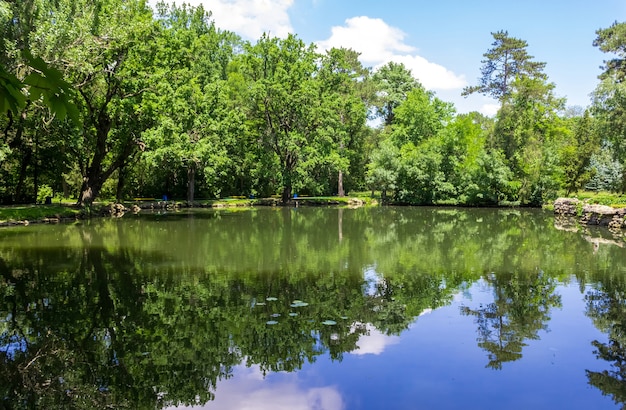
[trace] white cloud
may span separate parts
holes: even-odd
[[[405,43],[406,34],[397,28],[390,26],[381,19],[361,16],[347,19],[344,26],[336,26],[332,28],[330,38],[317,43],[319,49],[323,51],[335,47],[342,47],[351,48],[361,53],[361,60],[364,64],[373,66],[377,68],[391,61],[404,64],[412,73],[427,89],[442,90],[460,89],[466,85],[467,81],[463,75],[458,75],[441,65],[431,62],[417,54],[417,49]]]
[[[331,37],[326,40],[318,42],[318,47],[322,50],[341,47],[351,48],[361,53],[361,61],[366,64],[379,64],[388,61],[398,53],[407,53],[415,51],[414,47],[404,44],[405,33],[398,29],[388,25],[381,19],[375,19],[362,16],[351,18],[346,20],[346,26],[336,26],[331,29]]]
[[[479,111],[481,113],[487,116],[495,116],[497,113],[500,107],[500,105],[491,103],[487,103],[487,104],[482,105]]]
[[[251,40],[257,40],[265,32],[275,37],[285,37],[290,33],[294,31],[287,11],[293,4],[295,0],[186,0],[185,2],[195,6],[202,4],[205,9],[212,12],[212,16],[217,26],[222,29],[232,31]],[[153,7],[157,0],[150,0],[149,4]],[[177,0],[177,4],[182,3]]]

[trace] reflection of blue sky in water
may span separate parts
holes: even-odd
[[[364,293],[367,295],[372,296],[376,294],[377,288],[378,283],[380,283],[382,279],[381,275],[376,272],[376,266],[370,266],[365,268],[363,273],[364,277],[365,284]]]
[[[385,335],[378,330],[371,324],[365,324],[368,334],[360,337],[357,343],[358,349],[349,352],[350,354],[359,355],[373,354],[376,355],[383,353],[386,347],[400,342],[400,336],[389,336]]]
[[[300,380],[299,373],[287,373],[283,372],[270,374],[264,378],[258,366],[247,367],[239,365],[234,371],[235,376],[231,379],[218,382],[216,399],[203,406],[189,407],[195,409],[249,410],[342,410],[347,408],[336,386],[306,386],[306,382]]]

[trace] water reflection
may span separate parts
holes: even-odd
[[[545,214],[521,211],[409,209],[296,209],[214,212],[167,218],[159,216],[92,221],[83,225],[38,226],[0,231],[0,399],[4,407],[158,408],[212,403],[214,408],[240,408],[246,405],[298,408],[350,408],[346,394],[336,383],[297,384],[298,376],[323,358],[346,367],[346,361],[389,357],[404,341],[405,336],[454,302],[463,319],[470,317],[479,340],[462,353],[473,358],[477,352],[490,369],[503,369],[504,362],[522,362],[530,340],[538,340],[548,328],[554,310],[564,307],[556,287],[574,275],[583,290],[593,283],[597,293],[589,292],[587,313],[612,342],[594,342],[600,359],[619,364],[622,328],[614,323],[622,312],[624,285],[613,280],[624,273],[626,255],[621,247],[601,247],[595,255],[581,234],[553,229],[551,218]],[[613,393],[623,382],[622,372],[605,372],[601,364],[597,372],[588,371],[589,382],[622,403],[624,396]],[[472,286],[477,283],[489,290],[489,298],[479,305],[470,304]]]
[[[365,326],[367,333],[361,336],[357,342],[355,350],[350,351],[351,354],[358,355],[366,355],[368,354],[379,355],[383,353],[387,347],[399,343],[400,339],[400,336],[386,335],[381,332],[372,325],[368,324],[360,325],[362,324],[357,324],[357,326]]]
[[[213,402],[207,403],[203,406],[192,406],[188,408],[197,409],[210,409],[233,410],[245,409],[268,410],[341,410],[346,409],[345,403],[336,386],[321,386],[309,387],[303,386],[296,373],[277,373],[268,377],[263,375],[262,371],[257,366],[247,367],[240,366],[236,368],[237,378],[230,379],[219,383],[219,393]],[[185,405],[172,408],[185,409]]]
[[[498,370],[502,369],[502,363],[522,359],[522,348],[527,345],[527,340],[539,340],[539,331],[548,331],[548,323],[551,309],[562,307],[560,295],[554,294],[557,282],[541,271],[531,274],[513,274],[499,275],[491,274],[486,276],[485,281],[493,290],[493,302],[483,305],[476,309],[464,307],[460,310],[463,315],[473,316],[478,327],[478,345],[487,352],[489,360],[487,367]]]
[[[593,340],[592,344],[595,348],[594,353],[598,359],[604,360],[610,364],[610,369],[599,371],[586,370],[589,384],[601,390],[603,394],[611,397],[618,404],[626,404],[626,298],[625,281],[622,276],[618,280],[604,283],[597,288],[588,291],[585,297],[587,304],[587,314],[593,321],[595,326],[608,335],[608,341]]]

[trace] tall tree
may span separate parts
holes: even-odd
[[[394,122],[395,114],[395,109],[406,99],[409,92],[413,89],[421,86],[419,82],[412,75],[410,70],[401,63],[390,62],[380,68],[373,74],[373,81],[376,86],[377,94],[377,98],[375,103],[378,114],[383,120],[385,125],[389,126]]]
[[[507,99],[497,115],[497,121],[493,131],[491,146],[503,153],[518,185],[515,199],[527,204],[540,205],[547,199],[555,196],[561,182],[559,164],[558,149],[568,131],[558,113],[564,108],[565,100],[557,97],[553,94],[554,85],[540,78],[518,77],[513,84],[515,90]]]
[[[307,155],[313,155],[315,150],[311,150],[315,143],[320,122],[318,106],[319,102],[318,82],[315,78],[318,56],[315,52],[313,44],[309,46],[292,34],[284,39],[272,38],[266,34],[254,45],[248,45],[245,50],[243,70],[251,88],[252,115],[255,119],[261,145],[267,154],[274,156],[280,164],[282,200],[286,204],[291,198],[294,184],[299,182],[298,168]]]
[[[213,175],[222,171],[229,160],[224,142],[234,123],[242,123],[241,116],[237,111],[228,110],[226,103],[228,98],[226,79],[227,66],[232,56],[231,33],[218,31],[210,20],[210,15],[201,6],[196,8],[185,6],[179,7],[160,4],[158,20],[162,28],[158,43],[157,60],[155,64],[156,75],[153,87],[157,90],[157,100],[159,120],[157,125],[145,134],[149,152],[148,158],[152,168],[163,177],[182,168],[186,174],[187,198],[189,202],[194,200],[198,176],[211,180]],[[212,183],[212,194],[220,193],[216,183]]]
[[[568,119],[571,130],[560,150],[560,164],[563,174],[563,180],[567,195],[580,189],[592,178],[593,172],[590,166],[593,155],[598,151],[600,146],[598,135],[594,128],[594,120],[591,116],[587,109],[582,116]]]
[[[365,133],[366,119],[367,112],[362,91],[364,83],[369,81],[369,70],[363,67],[358,59],[359,53],[349,49],[330,49],[322,58],[319,75],[320,85],[320,97],[325,114],[326,121],[325,127],[333,144],[332,164],[337,168],[337,196],[345,196],[344,179],[344,173],[348,173],[355,162],[362,147]]]
[[[608,28],[596,31],[597,36],[593,44],[598,47],[601,51],[612,54],[615,58],[605,61],[604,71],[599,77],[601,81],[593,94],[593,112],[598,121],[599,132],[610,142],[615,154],[615,158],[621,163],[623,168],[621,186],[620,188],[622,192],[626,191],[626,141],[626,84],[624,80],[626,76],[626,23],[615,23]]]
[[[84,126],[80,133],[74,135],[77,141],[75,153],[82,178],[78,204],[89,205],[98,197],[104,183],[117,171],[122,170],[132,162],[136,154],[142,149],[141,132],[146,129],[152,120],[150,108],[142,104],[152,72],[151,67],[156,26],[153,22],[152,11],[143,0],[119,0],[77,1],[62,0],[49,3],[50,9],[38,22],[33,49],[62,70],[70,83],[74,85],[80,95],[78,102]]]
[[[506,97],[510,95],[512,91],[513,82],[517,77],[522,76],[545,78],[543,71],[546,63],[533,61],[533,56],[529,55],[526,49],[528,45],[526,41],[510,36],[507,31],[500,30],[492,34],[494,41],[491,48],[483,55],[486,59],[482,60],[481,75],[478,85],[465,87],[461,95],[466,96],[475,93],[486,95],[498,100],[502,103]]]

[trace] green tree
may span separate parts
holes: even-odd
[[[367,176],[367,181],[372,191],[377,190],[381,190],[381,199],[383,203],[387,202],[387,195],[388,191],[394,191],[397,187],[398,172],[400,167],[399,154],[399,149],[389,138],[384,140],[379,144],[378,148],[373,151],[368,167]]]
[[[0,159],[3,163],[3,196],[5,200],[22,202],[32,200],[37,196],[38,185],[43,174],[60,175],[63,171],[64,163],[68,158],[62,155],[62,146],[65,138],[53,132],[67,122],[66,129],[80,125],[77,108],[74,103],[75,91],[63,77],[62,73],[40,57],[33,56],[33,39],[39,20],[49,12],[50,5],[41,1],[28,0],[23,2],[0,3],[0,36],[3,40],[0,50],[0,125],[4,136],[0,144]],[[58,155],[49,162],[44,162],[47,166],[41,168],[43,148],[57,149]],[[68,116],[72,122],[62,120]]]
[[[599,133],[611,143],[615,157],[622,164],[622,170],[626,169],[626,137],[626,85],[623,81],[626,75],[626,23],[615,23],[608,28],[596,31],[597,36],[593,44],[603,52],[612,54],[615,58],[605,61],[604,71],[599,77],[601,81],[593,95],[593,112],[598,121]],[[622,171],[620,189],[623,193],[626,189],[626,172]]]
[[[563,183],[566,190],[567,195],[580,189],[590,180],[593,175],[593,170],[590,166],[593,155],[598,151],[600,146],[597,133],[593,127],[593,119],[590,114],[586,109],[582,117],[574,118],[569,120],[573,127],[571,137],[566,138],[560,150],[560,166],[562,170],[564,179]]]
[[[514,92],[504,100],[502,108],[499,110],[491,141],[491,147],[502,151],[518,185],[514,198],[526,204],[539,205],[556,195],[561,183],[561,170],[559,166],[558,149],[568,131],[558,113],[564,108],[565,100],[555,97],[553,93],[554,85],[541,78],[519,77],[513,82]]]
[[[384,124],[388,126],[394,123],[395,113],[395,109],[406,99],[409,92],[417,87],[421,87],[421,85],[412,75],[410,70],[401,63],[390,62],[380,68],[373,74],[373,81],[377,94],[375,105],[378,116],[382,118]]]
[[[344,176],[358,176],[359,167],[363,165],[361,158],[366,131],[366,121],[367,111],[364,100],[363,91],[363,84],[369,81],[370,71],[363,67],[358,59],[360,54],[350,49],[337,49],[333,48],[322,56],[320,69],[317,77],[321,83],[319,89],[324,121],[319,132],[327,134],[332,146],[330,155],[326,156],[336,174],[337,187],[335,193],[339,196],[345,196]],[[323,181],[336,178],[319,178]]]
[[[407,94],[405,100],[394,109],[394,122],[391,127],[390,140],[395,144],[399,154],[399,162],[397,172],[395,199],[404,203],[432,204],[435,200],[450,196],[454,188],[447,180],[442,168],[443,159],[440,142],[438,136],[453,118],[454,109],[451,104],[443,102],[418,83]],[[385,175],[385,172],[376,171],[378,175]]]
[[[198,174],[203,177],[204,186],[208,186],[211,196],[219,195],[221,187],[220,180],[228,169],[230,160],[226,148],[226,140],[236,135],[243,122],[241,113],[228,107],[229,94],[227,82],[227,67],[232,57],[233,49],[230,43],[232,37],[231,33],[218,31],[203,8],[168,6],[161,4],[157,21],[162,25],[161,34],[159,38],[153,87],[156,91],[155,109],[159,116],[158,124],[143,135],[149,150],[146,156],[151,170],[165,180],[170,175],[179,172],[186,176],[186,197],[189,202],[194,201]],[[160,188],[167,192],[167,187]]]
[[[313,45],[306,46],[303,41],[292,35],[284,39],[272,38],[264,34],[256,44],[246,46],[242,68],[245,77],[250,83],[251,115],[254,120],[261,147],[270,158],[274,157],[279,163],[281,195],[282,201],[286,203],[290,200],[294,186],[300,183],[299,166],[307,160],[307,155],[316,155],[317,148],[324,150],[324,141],[317,141],[319,127],[322,120],[318,109],[320,102],[318,82],[315,78],[318,58]]]
[[[454,112],[454,108],[452,104],[443,101],[436,97],[434,93],[425,89],[422,85],[418,83],[408,92],[404,101],[395,108],[395,122],[392,133],[392,138],[400,147],[406,143],[411,142],[416,145],[420,143],[436,136],[453,118]]]
[[[501,31],[491,33],[494,39],[492,47],[483,55],[486,59],[482,60],[481,75],[478,85],[465,87],[462,94],[466,96],[477,92],[481,94],[489,96],[502,102],[510,95],[514,87],[513,81],[518,77],[527,77],[545,79],[544,69],[545,63],[532,61],[533,57],[527,53],[528,42],[508,35],[508,31]]]
[[[604,141],[598,145],[601,147],[591,156],[589,165],[592,176],[584,188],[595,191],[605,191],[618,192],[621,187],[623,168],[622,164],[617,160],[611,142]]]
[[[150,107],[144,104],[144,97],[149,90],[155,34],[158,27],[153,23],[152,10],[141,0],[125,1],[121,0],[77,1],[62,0],[48,4],[50,9],[38,22],[32,49],[63,72],[65,77],[79,93],[78,104],[84,128],[69,135],[75,139],[73,154],[82,178],[78,203],[82,205],[90,205],[99,194],[104,183],[116,173],[129,165],[144,146],[140,133],[147,129],[153,119]]]

